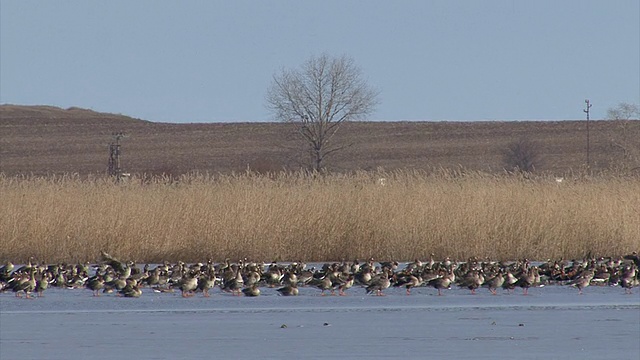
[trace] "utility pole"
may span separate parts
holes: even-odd
[[[586,108],[582,111],[586,113],[586,117],[587,143],[586,153],[587,157],[587,168],[590,169],[590,129],[589,125],[590,121],[590,109],[592,106],[589,99],[585,99]]]
[[[110,151],[108,166],[108,170],[109,176],[113,176],[116,178],[116,182],[120,182],[122,178],[123,173],[120,160],[121,148],[120,140],[126,136],[123,132],[119,132],[112,134],[114,140],[109,146],[109,153]]]

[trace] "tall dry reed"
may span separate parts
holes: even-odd
[[[215,260],[248,258],[257,261],[287,260],[322,261],[362,258],[405,260],[428,257],[431,252],[438,258],[448,257],[461,259],[471,256],[505,259],[527,258],[536,260],[583,257],[587,254],[607,256],[619,255],[640,249],[640,183],[639,179],[609,176],[556,182],[553,178],[524,179],[520,176],[444,171],[432,173],[407,171],[385,172],[364,172],[347,175],[312,176],[301,173],[283,173],[260,175],[250,173],[226,176],[191,175],[176,179],[132,179],[116,185],[109,179],[82,179],[73,176],[44,178],[0,178],[0,261],[25,262],[31,257],[36,261],[55,262],[96,261],[102,249],[117,257],[142,262]]]

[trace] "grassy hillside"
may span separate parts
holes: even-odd
[[[305,148],[290,125],[281,123],[228,123],[182,124],[155,123],[114,114],[99,113],[78,108],[62,109],[53,107],[2,105],[0,109],[0,172],[10,176],[22,174],[103,174],[107,169],[108,147],[114,132],[124,132],[129,136],[122,141],[122,161],[125,171],[135,174],[150,174],[169,173],[175,175],[190,172],[226,173],[244,171],[249,167],[257,171],[295,170],[308,163]],[[536,171],[561,175],[584,168],[586,161],[586,121],[495,122],[355,122],[344,125],[336,141],[351,146],[327,160],[327,168],[332,171],[418,169],[463,167],[470,170],[501,172],[505,165],[503,155],[510,143],[526,138],[535,145],[539,156]],[[625,124],[609,121],[591,121],[590,126],[591,167],[596,170],[618,167],[622,163],[631,168],[640,165],[634,160],[624,160],[619,143],[640,145],[640,121]]]

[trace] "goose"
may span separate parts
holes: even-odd
[[[252,297],[256,297],[260,295],[260,290],[257,285],[258,284],[254,284],[241,290],[242,292],[245,296]]]
[[[5,291],[9,288],[9,286],[8,282],[1,280],[0,281],[0,293],[1,293]]]
[[[210,297],[209,290],[215,287],[217,279],[214,272],[212,267],[207,274],[204,274],[198,278],[197,283],[197,289],[203,292],[203,297]]]
[[[104,251],[101,251],[101,255],[102,261],[112,267],[118,275],[122,276],[126,279],[130,276],[132,271],[131,267],[115,258],[109,254]]]
[[[345,290],[347,290],[353,286],[355,282],[354,276],[352,274],[348,274],[350,275],[347,275],[346,279],[340,278],[340,280],[338,284],[337,283],[338,291],[339,289],[338,295],[342,296],[346,296]]]
[[[635,265],[636,267],[640,267],[640,258],[637,252],[634,251],[633,253],[623,256],[623,259],[626,260],[632,261]]]
[[[150,273],[148,269],[149,268],[148,264],[145,265],[143,270],[141,271],[137,268],[135,267],[135,263],[131,262],[132,265],[129,267],[132,269],[129,278],[131,278],[135,280],[140,284],[147,279],[150,275]]]
[[[36,279],[36,285],[34,290],[38,293],[38,297],[42,297],[44,292],[48,287],[51,275],[49,272],[43,272],[45,273],[40,273],[38,277]]]
[[[35,268],[31,268],[29,278],[22,290],[25,294],[25,298],[31,298],[30,294],[34,291],[36,290],[37,280],[36,282],[35,276],[36,270]]]
[[[601,264],[598,270],[594,272],[594,275],[591,280],[594,284],[605,284],[609,282],[611,277],[611,273],[605,264]]]
[[[265,280],[269,287],[275,287],[281,285],[281,280],[283,276],[282,270],[275,262],[270,265],[268,270],[266,274],[265,275],[266,279]]]
[[[107,292],[108,290],[111,291],[114,289],[118,291],[122,290],[127,284],[127,278],[122,276],[115,278],[111,281],[107,282],[105,282],[104,287],[104,291]]]
[[[7,283],[6,287],[14,292],[16,298],[17,297],[21,297],[22,293],[22,290],[21,290],[24,285],[24,283],[28,281],[28,278],[26,274],[25,274],[14,272],[11,278]]]
[[[626,268],[621,276],[620,280],[620,284],[625,290],[625,294],[633,294],[632,288],[640,285],[640,282],[637,277],[637,268],[633,265]]]
[[[286,285],[290,285],[297,284],[299,280],[298,276],[296,274],[293,270],[287,270],[284,274],[282,278],[282,282]]]
[[[239,268],[235,272],[235,276],[231,277],[227,277],[226,281],[223,280],[222,291],[231,291],[232,295],[239,296],[244,285],[244,281],[241,274]]]
[[[449,275],[444,275],[446,276],[436,278],[430,281],[429,281],[427,285],[433,287],[438,290],[438,296],[442,296],[441,290],[444,289],[449,289],[452,282],[452,277]]]
[[[527,271],[523,271],[522,275],[520,276],[515,284],[515,286],[521,287],[523,290],[523,295],[528,295],[528,289],[535,284],[536,280],[536,269],[537,268],[533,267]]]
[[[306,285],[310,283],[314,278],[314,269],[307,269],[309,270],[304,270],[300,271],[297,275],[298,280],[298,284]]]
[[[359,272],[361,268],[361,264],[360,264],[358,259],[356,258],[350,265],[350,272],[354,274]]]
[[[460,283],[458,285],[461,287],[465,287],[470,290],[472,295],[475,295],[475,290],[481,286],[484,282],[484,277],[480,271],[473,270],[467,273],[465,277],[461,279]]]
[[[331,295],[335,294],[333,285],[333,281],[331,280],[330,276],[326,275],[323,278],[319,279],[313,279],[309,284],[313,286],[314,286],[322,291],[321,296],[326,296],[325,291],[330,289]]]
[[[391,284],[390,280],[388,276],[388,272],[389,271],[385,270],[378,276],[372,279],[370,283],[366,288],[366,294],[370,294],[375,292],[377,296],[384,296],[383,291],[388,288]]]
[[[299,292],[298,287],[297,289],[297,284],[293,283],[277,289],[275,290],[283,296],[297,296]]]
[[[178,283],[178,287],[181,291],[182,297],[190,297],[194,295],[194,291],[197,289],[198,283],[198,278],[195,274],[187,273]]]
[[[579,292],[578,294],[581,295],[583,294],[583,289],[589,286],[590,283],[594,276],[594,272],[593,270],[587,271],[585,269],[585,271],[578,276],[578,277],[571,281],[568,285],[578,288]]]
[[[14,273],[15,273],[22,274],[20,273],[28,274],[31,269],[34,268],[34,264],[31,261],[35,259],[32,257],[30,257],[27,264],[24,265],[17,269]]]
[[[142,295],[142,291],[139,287],[137,281],[134,279],[128,279],[127,281],[127,285],[122,289],[118,292],[118,296],[130,297],[137,298],[141,296]]]
[[[420,271],[422,270],[424,265],[422,261],[418,259],[415,259],[414,261],[407,264],[404,270],[406,272],[412,273],[412,272],[416,271]]]
[[[8,282],[11,278],[11,274],[14,269],[14,264],[9,261],[5,263],[5,265],[0,268],[0,282]]]
[[[27,270],[29,271],[29,275],[23,275],[23,278],[14,286],[13,290],[16,294],[17,297],[22,297],[20,293],[25,293],[25,298],[31,298],[30,294],[33,292],[36,286],[35,274],[36,270],[35,267],[31,267]]]
[[[157,267],[150,271],[149,274],[146,279],[142,281],[147,284],[146,285],[151,287],[160,285],[161,280],[160,277],[161,271],[160,267]]]
[[[399,263],[396,261],[390,261],[386,262],[381,262],[380,265],[383,270],[386,269],[390,271],[394,271],[398,269]]]
[[[251,270],[244,276],[243,277],[244,285],[248,287],[259,283],[261,279],[261,275],[256,271]]]
[[[423,280],[423,284],[428,284],[433,280],[442,277],[442,273],[440,271],[436,271],[432,269],[424,269],[421,274],[420,276]]]
[[[99,290],[103,289],[104,287],[104,279],[102,275],[98,274],[88,280],[86,284],[87,288],[93,291],[93,296],[95,297],[99,297]]]
[[[355,282],[360,285],[368,286],[370,283],[373,277],[372,272],[371,274],[371,269],[367,267],[363,267],[359,273],[358,271],[355,275]]]
[[[399,287],[404,286],[406,289],[406,295],[410,295],[411,293],[411,289],[414,287],[418,287],[422,285],[423,281],[423,279],[419,276],[417,276],[409,274],[410,275],[399,278],[397,282],[394,285],[394,287]]]
[[[486,280],[483,286],[488,288],[492,295],[496,295],[497,293],[497,289],[503,286],[503,285],[505,281],[504,277],[501,272],[498,272],[495,276],[490,279]]]
[[[517,281],[518,281],[517,277],[514,276],[510,269],[508,269],[506,274],[504,276],[504,281],[502,285],[503,289],[507,290],[508,293],[510,293],[515,289]]]
[[[67,281],[64,285],[65,288],[70,289],[81,288],[85,286],[85,283],[88,277],[85,273],[81,272],[75,272],[74,274],[73,272],[71,277],[67,279]]]

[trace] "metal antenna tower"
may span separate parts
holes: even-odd
[[[585,99],[585,106],[586,108],[582,111],[586,113],[586,117],[587,123],[586,122],[587,138],[587,146],[586,150],[587,160],[587,168],[590,168],[590,126],[589,128],[590,120],[590,109],[592,106],[589,99]]]

